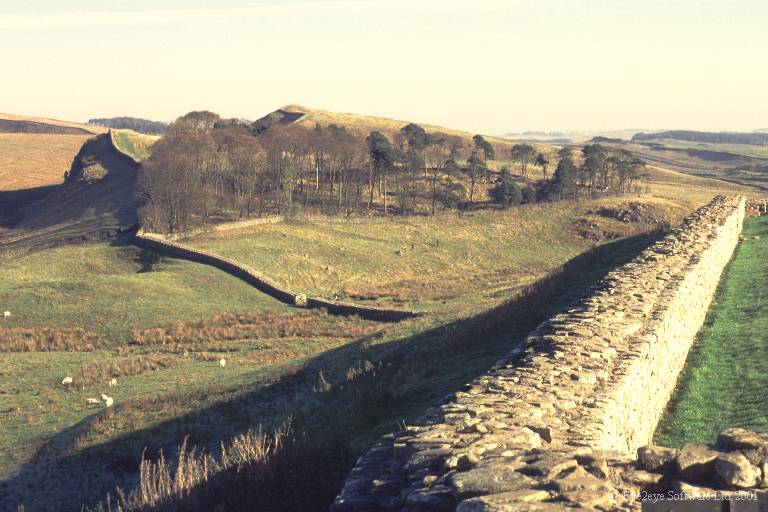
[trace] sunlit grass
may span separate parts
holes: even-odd
[[[713,442],[718,432],[726,427],[740,427],[763,431],[768,429],[768,286],[768,264],[768,216],[745,220],[744,234],[748,241],[738,246],[734,258],[724,273],[715,300],[710,309],[706,322],[699,334],[699,340],[690,353],[686,367],[678,383],[678,390],[671,400],[668,412],[662,420],[657,430],[655,442],[668,446],[679,446],[686,442]],[[760,240],[750,240],[755,235],[760,236]]]

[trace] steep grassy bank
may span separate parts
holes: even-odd
[[[679,380],[678,390],[671,400],[666,413],[657,429],[654,441],[665,446],[680,446],[687,442],[714,442],[718,432],[727,427],[741,427],[761,431],[768,430],[768,301],[768,216],[746,219],[744,229],[746,240],[737,247],[734,257],[724,273],[718,291],[696,345],[692,349],[685,369]],[[752,236],[759,236],[759,240],[752,240]]]

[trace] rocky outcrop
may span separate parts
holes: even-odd
[[[668,469],[682,460],[688,475],[718,467],[717,456],[704,450],[681,453],[648,448],[641,455],[648,465],[640,467],[635,456],[638,448],[649,444],[654,430],[673,389],[695,335],[701,325],[723,269],[735,248],[744,215],[744,198],[719,197],[684,220],[683,224],[629,263],[613,271],[573,308],[552,318],[531,333],[520,348],[507,355],[487,373],[445,399],[417,423],[383,439],[358,461],[333,507],[336,512],[556,510],[577,506],[595,510],[640,509],[635,499],[641,489],[659,485],[665,476],[642,468]],[[719,463],[726,472],[726,462]]]

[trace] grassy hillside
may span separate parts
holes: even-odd
[[[18,190],[59,184],[63,182],[64,173],[68,171],[73,159],[85,141],[93,135],[0,133],[0,191]]]
[[[628,200],[608,199],[577,204],[550,204],[521,207],[502,212],[484,211],[461,215],[443,215],[435,217],[353,221],[337,220],[293,220],[286,223],[261,225],[200,235],[184,242],[246,263],[294,289],[324,296],[433,309],[444,308],[445,303],[457,300],[462,303],[486,300],[506,294],[529,282],[550,268],[590,247],[596,235],[602,238],[625,236],[650,226],[631,225],[594,213],[601,207],[622,207]],[[669,201],[642,199],[658,217],[680,218],[686,209]]]
[[[768,189],[768,156],[760,149],[752,146],[750,151],[730,151],[726,145],[703,145],[670,140],[669,145],[660,142],[642,143],[625,142],[621,143],[606,143],[605,145],[614,149],[627,149],[642,159],[649,165],[676,171],[691,175],[717,177],[737,184],[760,187],[764,190]]]
[[[312,128],[318,123],[324,126],[335,124],[345,127],[349,130],[366,136],[372,131],[379,131],[391,137],[410,122],[387,118],[349,113],[341,113],[309,108],[298,105],[286,105],[256,122],[277,122],[281,124],[297,124]],[[460,137],[470,143],[474,133],[413,121],[430,133],[439,132]],[[485,136],[487,141],[502,148],[508,148],[514,143],[499,137]]]
[[[655,437],[656,443],[676,447],[688,442],[713,443],[720,430],[729,427],[741,427],[758,431],[768,430],[768,416],[765,406],[768,395],[768,346],[764,333],[768,332],[768,268],[765,264],[768,253],[768,216],[746,219],[744,230],[745,242],[739,245],[733,259],[724,272],[719,288],[697,342],[689,355],[686,367],[679,380],[678,387],[658,428]],[[752,240],[752,236],[759,236],[760,240]]]
[[[42,249],[68,243],[79,243],[86,240],[98,240],[111,237],[119,231],[134,227],[138,221],[134,193],[138,164],[127,159],[116,150],[106,133],[87,140],[73,160],[65,182],[46,191],[45,195],[25,201],[18,198],[24,193],[8,193],[7,203],[16,202],[15,208],[8,207],[15,219],[12,225],[14,229],[0,234],[0,258],[5,258],[23,252]],[[4,203],[0,194],[0,207]]]
[[[143,161],[150,157],[151,146],[161,137],[157,136],[144,134],[126,129],[113,130],[113,134],[116,145],[123,151],[132,156],[139,161]]]
[[[366,436],[355,444],[364,448],[382,428],[389,429],[395,419],[421,413],[426,404],[488,366],[530,327],[525,323],[512,339],[508,329],[488,343],[447,351],[438,347],[454,338],[455,327],[521,292],[522,287],[595,244],[583,235],[582,215],[597,231],[628,235],[649,226],[628,224],[590,212],[600,206],[621,206],[620,199],[606,203],[524,208],[508,212],[481,212],[472,215],[386,221],[299,221],[224,232],[191,241],[241,259],[299,289],[330,295],[339,291],[358,300],[405,303],[429,312],[426,316],[396,324],[384,324],[290,309],[224,273],[202,265],[174,260],[159,260],[132,247],[98,244],[62,247],[8,259],[0,269],[0,307],[14,314],[0,326],[0,350],[6,363],[0,373],[0,389],[7,390],[8,406],[0,411],[0,472],[6,481],[0,485],[0,509],[23,498],[29,507],[53,499],[75,510],[81,499],[98,499],[116,484],[130,485],[143,447],[173,449],[187,433],[195,443],[214,443],[249,427],[274,424],[288,412],[317,406],[324,380],[337,381],[367,358],[413,346],[424,352],[416,361],[424,361],[433,350],[450,357],[439,374],[425,379],[426,366],[391,387],[401,395],[397,408],[383,407]],[[103,393],[115,397],[115,406],[109,411],[87,405],[85,399]],[[685,208],[660,200],[654,210],[680,216]],[[46,484],[46,497],[23,490]],[[64,375],[75,378],[72,388],[60,384]],[[116,389],[105,385],[113,376],[119,380]],[[222,356],[228,361],[224,369],[215,364]],[[65,466],[67,477],[53,476]],[[244,399],[249,405],[228,406]],[[270,388],[282,382],[281,392]],[[48,461],[59,460],[59,470]]]
[[[81,131],[85,134],[91,134],[93,135],[106,132],[107,128],[66,121],[47,118],[43,118],[13,114],[0,113],[0,125],[2,125],[2,121],[9,121],[17,125],[21,123],[22,127],[25,124],[38,125],[43,127],[47,125],[54,129],[58,127],[60,128],[71,129]]]

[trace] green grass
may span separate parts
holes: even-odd
[[[130,130],[114,130],[114,139],[118,147],[138,160],[143,161],[150,157],[150,147],[159,137],[141,134]]]
[[[377,220],[361,222],[292,220],[281,224],[267,224],[195,236],[182,242],[229,257],[253,267],[297,292],[362,301],[373,300],[377,303],[429,310],[463,307],[506,295],[591,246],[593,242],[578,235],[573,222],[581,216],[588,218],[607,230],[626,235],[638,227],[588,214],[597,204],[586,202],[581,205],[568,204],[540,205],[517,208],[502,212],[484,211],[458,216],[439,215],[435,217]]]
[[[92,244],[52,249],[4,261],[0,273],[0,309],[12,311],[12,317],[2,321],[2,328],[22,328],[40,326],[79,327],[96,334],[105,348],[92,352],[3,353],[0,375],[0,476],[16,468],[42,441],[92,415],[99,409],[85,407],[85,397],[98,397],[103,392],[111,393],[102,382],[88,385],[76,392],[68,392],[57,386],[61,379],[92,363],[120,363],[126,356],[115,351],[128,342],[131,329],[152,326],[172,321],[208,318],[216,314],[268,309],[279,315],[294,311],[237,279],[210,267],[172,259],[159,261],[149,272],[142,272],[141,253],[137,248]],[[230,366],[223,372],[214,364],[193,359],[181,359],[176,366],[151,372],[151,379],[144,374],[121,379],[114,397],[117,402],[146,395],[155,396],[191,387],[244,384],[260,376],[247,361],[237,365],[237,354],[232,354]],[[296,351],[303,352],[313,345],[304,344]],[[243,346],[241,353],[246,355],[253,347]]]
[[[395,401],[377,410],[371,424],[355,433],[355,447],[364,449],[378,433],[396,428],[396,421],[420,415],[428,405],[483,371],[522,338],[539,317],[531,317],[477,341],[475,315],[519,294],[524,286],[594,245],[577,234],[573,218],[590,217],[607,229],[628,233],[641,228],[590,215],[596,204],[588,204],[541,206],[503,212],[359,222],[300,220],[202,236],[191,241],[247,263],[297,290],[330,295],[338,290],[383,296],[382,302],[413,305],[429,314],[396,324],[378,324],[373,335],[347,335],[350,325],[337,320],[339,336],[332,338],[311,335],[266,339],[209,340],[202,349],[159,345],[129,345],[132,329],[203,319],[224,313],[272,311],[275,324],[288,326],[296,309],[285,306],[225,273],[204,265],[172,259],[153,260],[134,247],[100,244],[62,247],[6,259],[0,269],[0,307],[14,313],[1,327],[70,326],[96,332],[102,344],[93,352],[0,353],[0,480],[0,496],[25,498],[30,508],[49,505],[52,499],[82,500],[75,482],[96,481],[86,499],[97,499],[116,484],[129,485],[143,446],[173,448],[189,433],[193,443],[217,443],[249,427],[268,426],[297,410],[313,416],[328,406],[314,388],[319,371],[331,382],[344,382],[346,371],[366,360],[378,360],[398,353],[392,367],[399,371],[385,384]],[[134,357],[174,359],[169,366],[119,378],[117,388],[107,388],[105,379],[82,383],[67,391],[59,384],[65,375],[75,375],[94,365],[123,365]],[[116,404],[108,418],[102,407],[87,407],[85,398],[112,395]],[[576,294],[601,271],[580,274],[571,289]],[[70,464],[69,477],[53,477],[53,462]],[[103,465],[114,460],[119,476],[103,477]],[[306,366],[308,378],[290,377],[292,370]],[[50,497],[25,491],[50,485]],[[214,363],[221,356],[228,360],[224,370]],[[618,252],[630,254],[640,249],[633,246]],[[573,298],[564,293],[556,303]]]
[[[0,271],[0,306],[14,315],[3,323],[2,327],[23,327],[49,325],[80,327],[100,333],[116,344],[126,341],[131,328],[150,326],[173,320],[189,320],[208,317],[215,314],[260,309],[288,312],[288,307],[255,290],[245,283],[211,267],[174,259],[163,259],[148,272],[142,272],[141,251],[131,246],[118,247],[101,243],[51,249],[4,261]]]
[[[731,262],[724,273],[717,293],[697,342],[689,355],[686,367],[678,383],[678,390],[674,395],[655,435],[655,442],[667,446],[680,446],[687,442],[713,442],[718,432],[726,427],[740,427],[762,431],[768,430],[768,284],[768,216],[746,219],[743,235],[749,240],[739,245]],[[760,235],[760,240],[750,240],[753,235]]]

